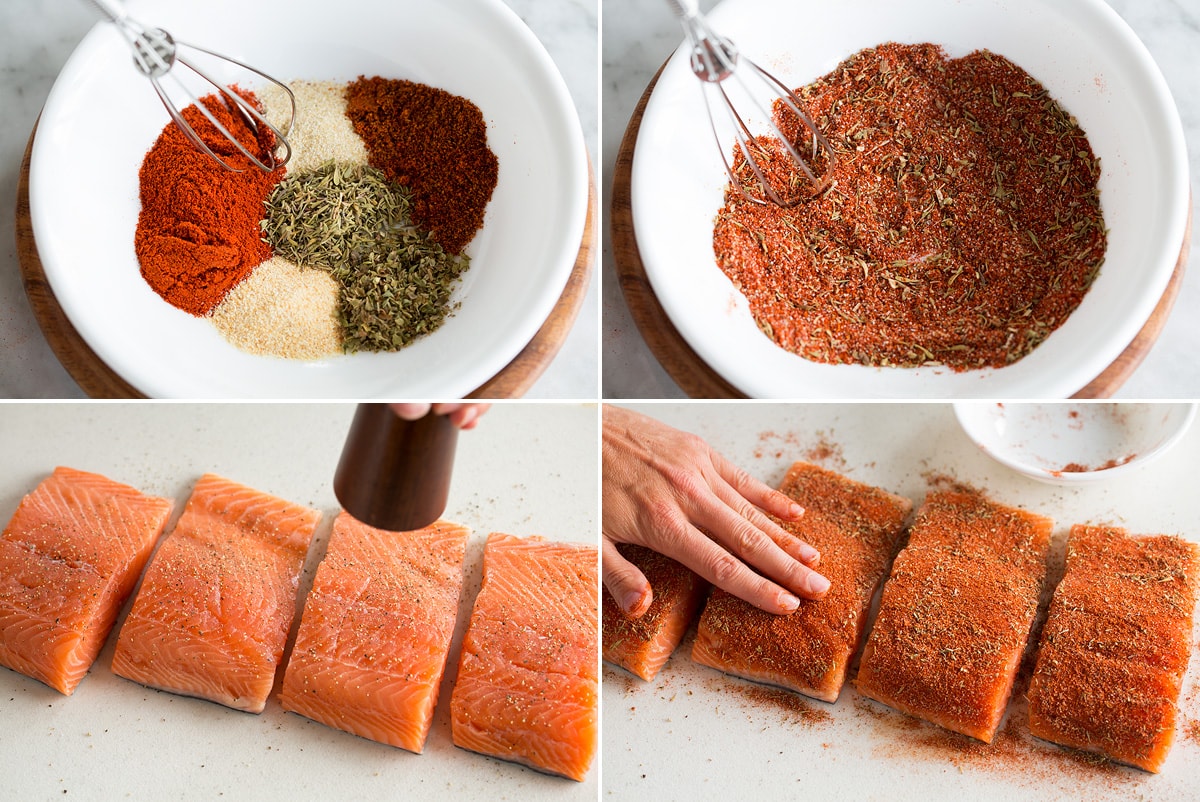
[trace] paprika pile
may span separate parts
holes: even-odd
[[[182,110],[182,116],[210,148],[241,173],[229,171],[194,146],[176,125],[168,124],[143,161],[139,175],[141,207],[135,238],[135,247],[143,276],[149,285],[170,304],[196,316],[208,315],[230,290],[271,255],[271,250],[261,239],[259,227],[264,201],[285,172],[282,168],[268,174],[259,170],[225,138],[194,104]],[[263,157],[275,147],[274,136],[264,125],[256,133],[226,107],[218,94],[200,98],[216,119],[250,151]],[[240,94],[253,104],[259,103],[253,93],[239,89]]]

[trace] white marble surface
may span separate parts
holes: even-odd
[[[682,39],[682,33],[665,4],[643,0],[604,0],[602,60],[603,152],[604,178],[602,204],[607,213],[611,200],[612,172],[622,136],[633,110],[653,75]],[[1200,85],[1195,56],[1200,49],[1200,0],[1108,0],[1146,45],[1160,67],[1179,107],[1190,154],[1192,196],[1200,199]],[[602,263],[603,283],[603,393],[606,398],[681,398],[686,397],[659,364],[641,338],[627,308],[617,280],[609,231],[606,223]],[[1200,360],[1195,356],[1200,345],[1200,317],[1193,312],[1200,306],[1200,271],[1195,266],[1200,236],[1194,237],[1190,258],[1194,269],[1188,271],[1172,314],[1158,343],[1117,395],[1124,398],[1192,398],[1200,396]],[[716,0],[699,0],[702,11],[714,7]]]
[[[97,17],[88,4],[79,0],[5,0],[0,5],[0,121],[0,397],[45,398],[82,398],[84,393],[59,364],[40,331],[23,291],[15,245],[14,216],[19,168],[29,135],[59,70]],[[541,39],[560,70],[576,104],[593,166],[598,164],[597,42],[598,38],[598,0],[504,0]],[[595,270],[579,318],[557,357],[526,397],[592,399],[599,394],[599,270]]]

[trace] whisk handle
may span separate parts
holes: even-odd
[[[123,4],[115,0],[89,0],[89,2],[101,12],[111,22],[118,23],[127,17],[128,13]]]
[[[672,8],[673,11],[681,20],[699,15],[697,0],[667,0],[668,5]]]

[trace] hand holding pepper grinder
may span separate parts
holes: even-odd
[[[401,417],[391,405],[380,403],[358,405],[335,473],[334,490],[339,502],[353,517],[370,526],[391,531],[408,531],[428,526],[445,512],[459,428],[472,428],[487,406],[477,405],[439,410],[435,408],[412,420]]]

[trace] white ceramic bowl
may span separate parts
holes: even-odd
[[[1014,0],[846,0],[818,3],[783,0],[725,0],[710,15],[714,28],[792,88],[812,81],[858,50],[888,41],[941,43],[953,58],[984,47],[1007,57],[1038,79],[1080,122],[1102,164],[1101,202],[1110,233],[1106,260],[1093,287],[1071,317],[1030,355],[1007,368],[956,373],[946,368],[894,369],[813,363],[778,348],[758,330],[743,297],[715,264],[711,246],[713,218],[721,206],[726,177],[709,128],[700,90],[681,47],[664,68],[642,118],[632,169],[632,206],[638,246],[649,280],[672,322],[700,357],[732,384],[750,396],[786,398],[823,397],[887,398],[904,397],[1064,397],[1076,392],[1110,364],[1144,325],[1167,285],[1182,244],[1188,207],[1187,158],[1179,115],[1159,70],[1136,36],[1103,0],[1057,0],[1051,3]]]
[[[281,79],[352,80],[361,74],[417,80],[465,96],[479,106],[488,125],[488,142],[500,161],[499,182],[486,213],[484,226],[467,251],[474,263],[454,297],[462,306],[437,332],[396,353],[338,356],[310,363],[248,355],[228,344],[210,323],[173,308],[153,292],[141,278],[132,243],[139,208],[137,168],[168,119],[147,82],[133,69],[129,48],[110,25],[100,25],[84,39],[63,70],[46,103],[34,143],[30,176],[31,215],[41,261],[58,301],[84,339],[105,363],[146,395],[165,397],[460,397],[494,376],[525,346],[546,319],[566,284],[581,242],[588,198],[587,159],[577,114],[560,74],[536,37],[501,0],[339,0],[335,5],[319,0],[195,0],[169,3],[129,0],[132,15],[179,37],[249,63]]]
[[[1190,403],[1167,404],[1111,403],[1004,403],[962,402],[955,405],[955,413],[965,433],[987,454],[1008,467],[1032,478],[1055,484],[1072,485],[1117,479],[1141,467],[1164,453],[1184,435],[1195,416],[1197,405]]]

